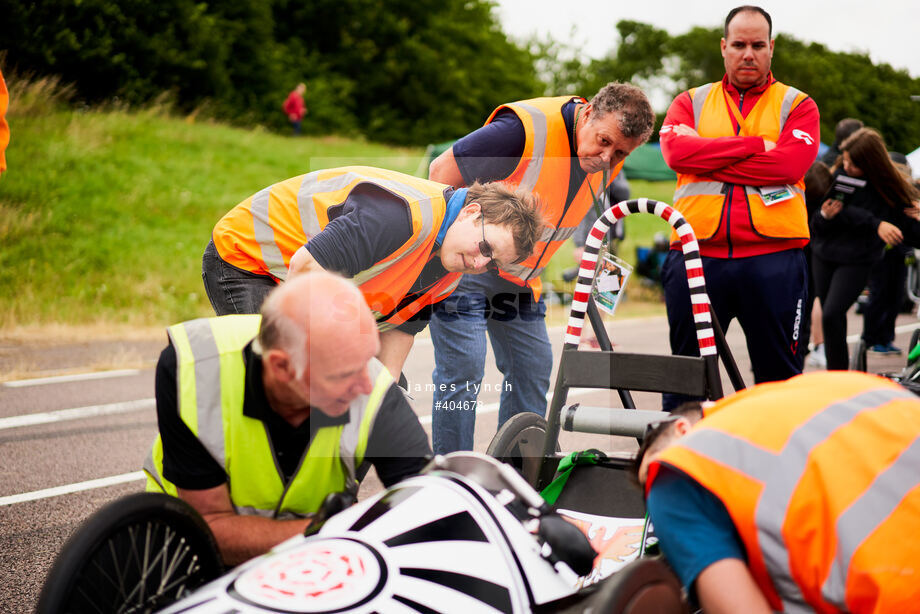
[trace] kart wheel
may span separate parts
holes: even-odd
[[[176,497],[158,493],[136,493],[109,503],[87,519],[65,543],[47,576],[36,610],[37,614],[98,612],[117,613],[148,613],[169,605],[191,590],[220,575],[223,567],[214,537],[206,523],[191,506]]]
[[[525,412],[515,415],[505,422],[498,431],[487,449],[486,453],[503,462],[512,465],[532,485],[536,483],[541,462],[547,427],[546,420],[541,416],[532,412]],[[557,442],[557,452],[559,447]]]
[[[637,614],[651,612],[663,614],[685,614],[690,610],[683,598],[680,582],[676,576],[664,562],[655,558],[640,558],[628,564],[624,568],[602,581],[596,591],[584,602],[579,605],[581,611],[602,612],[621,614]]]
[[[867,347],[864,340],[860,339],[855,348],[850,358],[849,370],[854,371],[860,371],[864,372],[867,371]]]

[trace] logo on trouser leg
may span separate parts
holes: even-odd
[[[790,346],[791,352],[795,355],[797,351],[799,340],[800,328],[802,316],[802,305],[803,301],[800,297],[797,302],[796,307],[796,312],[792,334],[793,343]]]

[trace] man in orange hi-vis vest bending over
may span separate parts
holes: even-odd
[[[397,378],[415,337],[427,325],[426,308],[451,294],[462,273],[482,273],[491,268],[507,267],[529,256],[541,229],[533,195],[513,192],[500,184],[479,184],[461,189],[388,170],[354,166],[317,171],[273,184],[241,202],[217,223],[203,257],[202,274],[206,290],[217,315],[257,313],[267,293],[290,275],[319,269],[336,272],[353,281],[362,292],[377,321],[381,345],[379,359]]]
[[[686,404],[646,435],[637,459],[639,483],[645,486],[648,510],[664,555],[688,589],[694,589],[706,614],[816,611],[866,613],[915,611],[920,600],[920,556],[914,536],[920,524],[920,399],[890,380],[862,373],[837,371],[800,375],[784,382],[762,384],[723,399],[704,409]]]

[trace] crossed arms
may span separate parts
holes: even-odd
[[[819,112],[812,98],[806,98],[791,112],[776,144],[759,136],[723,136],[715,138],[700,137],[694,127],[692,100],[685,91],[672,102],[660,132],[660,141],[663,155],[669,167],[679,173],[703,176],[721,182],[755,186],[793,184],[801,179],[816,157],[819,145]]]

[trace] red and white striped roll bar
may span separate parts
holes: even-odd
[[[618,220],[632,214],[641,213],[653,214],[667,221],[677,233],[681,242],[701,357],[717,355],[717,351],[710,312],[710,302],[706,289],[698,242],[691,226],[679,212],[666,203],[644,198],[619,202],[608,209],[597,220],[589,233],[578,273],[566,335],[564,349],[576,349],[579,343],[601,244],[611,226]]]

